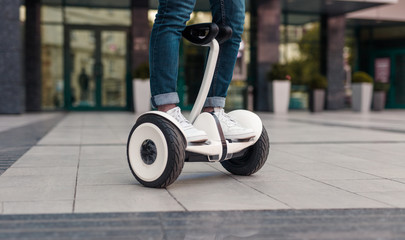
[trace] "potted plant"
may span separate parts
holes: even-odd
[[[354,73],[352,79],[352,107],[354,111],[362,112],[364,113],[369,111],[371,106],[372,95],[373,87],[373,81],[372,77],[368,74],[364,72],[359,71]]]
[[[286,65],[276,63],[278,64],[273,65],[271,70],[268,75],[269,85],[268,83],[269,95],[268,93],[269,98],[268,99],[271,112],[272,111],[275,113],[287,113],[289,104],[290,97],[291,81],[290,83],[291,78],[288,74]]]
[[[373,102],[373,110],[376,111],[381,111],[385,108],[386,98],[386,93],[389,91],[390,85],[389,83],[377,82],[374,83]]]
[[[134,70],[133,75],[133,93],[134,109],[135,113],[140,113],[145,112],[150,110],[151,108],[150,97],[151,99],[150,85],[149,64],[147,63],[142,63]]]
[[[310,82],[309,86],[310,88],[309,104],[309,108],[311,112],[319,112],[323,111],[324,107],[325,99],[325,90],[327,87],[327,81],[326,77],[320,74],[315,74],[317,75],[314,75]]]

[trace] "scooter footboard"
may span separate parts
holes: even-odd
[[[254,144],[260,137],[262,132],[263,125],[261,119],[255,113],[245,110],[235,110],[228,113],[228,115],[232,117],[234,119],[243,127],[252,129],[255,133],[255,137],[253,139]]]
[[[262,123],[259,117],[255,114],[249,111],[243,110],[234,110],[228,114],[244,127],[252,129],[255,133],[255,137],[246,141],[234,141],[227,139],[221,134],[222,130],[220,130],[219,122],[215,120],[214,115],[207,113],[201,113],[193,125],[197,128],[203,130],[208,134],[209,141],[201,144],[191,144],[189,143],[186,149],[187,153],[186,161],[223,161],[231,158],[239,154],[243,154],[246,149],[255,144],[260,137],[262,132]]]

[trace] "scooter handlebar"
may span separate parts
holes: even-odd
[[[191,25],[186,27],[182,33],[183,37],[187,39],[189,41],[197,45],[205,45],[210,43],[218,34],[220,30],[217,24],[213,23],[200,23],[202,24],[197,24]]]

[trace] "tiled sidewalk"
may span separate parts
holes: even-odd
[[[136,118],[132,113],[70,113],[60,123],[25,154],[0,177],[0,213],[5,214],[28,213],[117,212],[165,211],[190,211],[276,209],[382,208],[405,207],[405,111],[388,111],[363,115],[349,112],[329,112],[313,115],[303,112],[292,112],[281,116],[265,113],[260,114],[270,137],[270,156],[265,166],[255,175],[248,177],[233,176],[227,173],[219,164],[197,163],[186,163],[181,175],[177,181],[167,189],[151,189],[141,186],[131,174],[126,161],[126,144],[127,136]]]

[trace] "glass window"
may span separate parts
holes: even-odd
[[[63,91],[64,87],[63,68],[63,25],[51,25],[43,24],[41,27],[41,45],[42,77],[42,105],[43,109],[50,109],[63,108],[64,104],[64,98]]]
[[[46,6],[46,5],[41,7],[41,22],[44,23],[58,23],[62,24],[63,22],[63,18],[62,7],[58,6]]]
[[[380,27],[374,28],[373,34],[374,40],[387,40],[400,39],[404,39],[405,37],[405,26],[394,26],[390,27]]]
[[[320,29],[319,16],[317,15],[301,14],[285,14],[282,16],[283,22],[280,26],[280,44],[279,48],[280,54],[280,62],[287,65],[292,84],[291,90],[290,109],[306,109],[308,106],[308,85],[311,80],[311,76],[320,73]]]
[[[131,11],[127,9],[102,9],[96,8],[74,7],[66,7],[65,10],[66,24],[77,24],[100,25],[110,25],[131,26]]]

